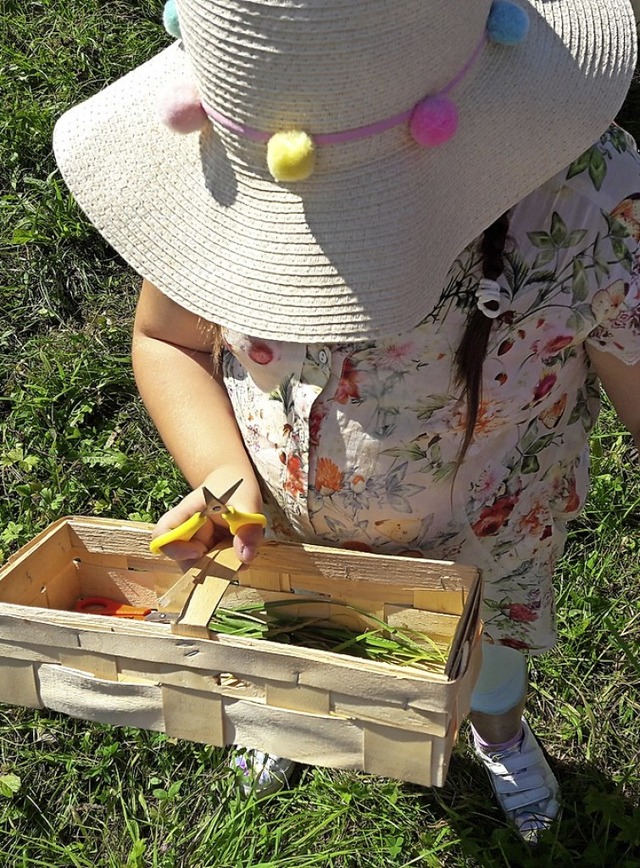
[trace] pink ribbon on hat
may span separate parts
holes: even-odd
[[[488,40],[504,45],[515,45],[525,37],[528,27],[528,16],[524,10],[509,0],[494,0],[485,29],[470,57],[454,77],[437,94],[426,96],[411,108],[367,125],[335,132],[309,134],[303,130],[287,129],[273,134],[229,118],[213,106],[207,105],[200,97],[193,81],[177,82],[172,91],[165,96],[159,106],[160,120],[176,132],[186,134],[201,129],[208,118],[224,129],[256,143],[267,145],[267,165],[275,180],[285,182],[306,180],[314,171],[317,146],[356,142],[382,133],[406,123],[410,134],[417,144],[426,148],[436,147],[448,141],[455,135],[458,125],[458,110],[456,105],[447,95],[467,74],[477,61]]]
[[[413,136],[420,145],[429,146],[440,144],[453,136],[457,127],[457,111],[454,104],[446,96],[466,75],[476,62],[482,51],[487,40],[486,32],[482,36],[468,60],[452,80],[436,94],[427,97],[411,108],[370,124],[337,132],[312,134],[314,142],[318,145],[335,145],[358,141],[387,131],[407,122]],[[267,144],[273,134],[231,119],[218,110],[202,101],[202,107],[209,118],[227,130],[257,143]]]

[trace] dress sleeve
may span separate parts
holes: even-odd
[[[640,362],[640,285],[637,281],[630,285],[620,305],[611,305],[608,301],[604,302],[611,308],[611,312],[606,319],[591,332],[586,340],[586,344],[603,351],[610,352],[624,362],[630,365]],[[604,294],[609,290],[601,290]]]
[[[593,314],[597,324],[586,338],[586,344],[602,351],[609,352],[627,364],[634,364],[640,361],[640,193],[633,193],[613,209],[607,219],[610,231],[622,233],[623,226],[627,237],[619,239],[620,260],[610,264],[610,282],[595,293],[591,303]]]
[[[629,365],[640,361],[640,154],[633,138],[625,131],[614,125],[584,154],[569,169],[568,175],[577,189],[597,207],[599,226],[597,245],[604,240],[607,254],[604,258],[594,255],[594,267],[599,276],[600,287],[591,299],[591,310],[594,326],[586,338],[586,344],[599,350],[611,353]]]

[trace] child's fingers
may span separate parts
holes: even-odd
[[[183,541],[177,541],[166,545],[162,547],[162,553],[178,563],[181,569],[185,572],[201,559],[209,550],[211,546],[204,543],[196,539],[187,542]]]
[[[234,538],[233,544],[235,553],[242,562],[246,564],[250,563],[256,556],[260,545],[264,536],[264,528],[257,524],[248,524],[239,528]]]
[[[194,533],[190,540],[176,540],[161,547],[163,554],[178,562],[182,568],[187,569],[195,563],[220,540],[229,535],[229,527],[220,516],[212,520],[208,519],[203,526]],[[198,488],[188,494],[174,507],[166,512],[158,521],[152,533],[154,539],[174,529],[205,508],[205,502],[202,488]],[[234,541],[234,549],[241,562],[248,563],[254,559],[264,534],[262,526],[255,524],[240,526]]]
[[[224,534],[210,532],[214,527],[209,521],[190,541],[178,541],[168,544],[162,548],[162,553],[179,563],[182,570],[186,571],[201,559],[212,547],[215,541]],[[246,525],[238,530],[233,542],[234,550],[239,559],[245,564],[250,563],[255,557],[265,532],[260,525]],[[204,540],[199,537],[206,532],[208,527],[209,531]],[[215,527],[216,532],[222,529]]]
[[[163,554],[175,560],[182,566],[186,564],[190,566],[202,557],[213,546],[216,536],[215,528],[212,522],[208,520],[189,540],[175,540],[161,547]],[[201,489],[197,489],[186,496],[174,507],[161,516],[152,533],[152,540],[176,528],[204,508],[204,500]]]

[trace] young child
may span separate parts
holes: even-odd
[[[244,479],[232,502],[243,511],[268,511],[271,533],[332,545],[477,564],[484,576],[485,663],[473,701],[472,723],[476,748],[506,814],[524,839],[534,842],[559,812],[558,785],[523,715],[526,687],[523,653],[542,653],[555,643],[552,577],[570,519],[579,513],[587,493],[587,438],[597,418],[600,381],[624,423],[640,443],[640,291],[637,249],[640,236],[640,159],[628,135],[610,124],[624,98],[635,63],[635,25],[628,0],[474,0],[297,0],[181,0],[165,9],[165,23],[177,43],[59,120],[55,136],[56,158],[71,189],[98,229],[144,278],[135,323],[133,359],[138,388],[166,444],[194,490],[158,522],[157,535],[203,508],[202,483],[219,492]],[[192,540],[165,547],[168,555],[189,564],[212,546],[217,530],[210,522]],[[254,769],[266,791],[281,783],[290,765],[284,759],[254,755]],[[245,564],[255,556],[264,531],[256,524],[239,529],[233,544]]]

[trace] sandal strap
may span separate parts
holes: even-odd
[[[527,724],[523,720],[523,738],[520,746],[492,753],[476,744],[476,753],[485,766],[498,801],[508,817],[516,826],[523,837],[535,839],[537,833],[548,827],[558,812],[558,785],[541,748]]]

